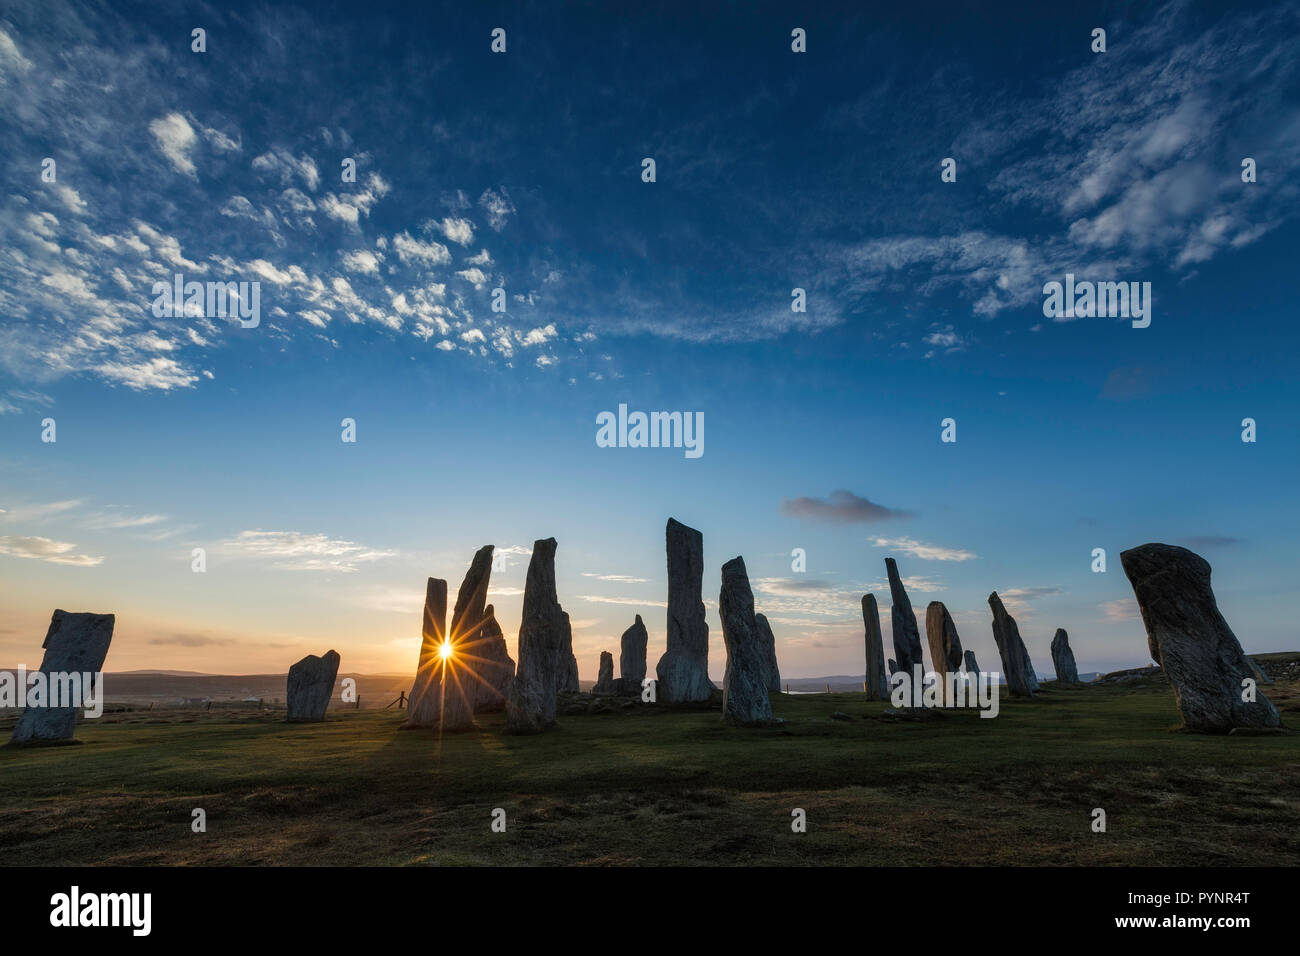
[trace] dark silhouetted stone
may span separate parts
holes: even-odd
[[[625,687],[635,687],[638,694],[647,672],[647,657],[648,633],[639,613],[633,625],[622,634],[620,644],[620,675]]]
[[[775,645],[775,637],[767,618],[762,614],[755,613],[755,618],[763,651],[767,687],[769,694],[781,692],[781,681]]]
[[[737,557],[723,565],[719,603],[719,611],[728,658],[727,677],[724,686],[723,718],[727,723],[743,726],[750,726],[771,722],[773,718],[767,684],[767,669],[762,637],[755,619],[753,596],[743,558]]]
[[[527,574],[518,644],[519,659],[515,678],[510,687],[506,705],[507,730],[519,734],[542,732],[555,723],[557,692],[563,678],[561,654],[568,640],[571,647],[571,630],[569,618],[559,604],[556,591],[554,560],[557,544],[553,537],[535,542]]]
[[[1013,696],[1032,697],[1033,693],[1026,677],[1027,652],[1020,637],[1017,625],[1014,619],[1006,610],[997,592],[992,592],[988,599],[993,616],[992,627],[994,637],[1004,669],[1003,674],[1008,690]]]
[[[928,605],[926,619],[927,635],[934,671],[937,676],[940,689],[940,699],[947,704],[947,687],[946,674],[959,672],[963,662],[963,653],[960,639],[951,616],[942,602],[934,601]]]
[[[515,669],[515,662],[509,655],[505,637],[495,615],[494,606],[489,604],[484,611],[485,621],[474,643],[466,648],[467,653],[477,659],[473,661],[474,669],[481,681],[476,681],[477,689],[475,713],[497,713],[504,710],[506,697]]]
[[[657,700],[665,702],[707,702],[715,689],[708,676],[708,630],[702,598],[703,556],[702,533],[669,518],[666,529],[668,596],[666,651],[657,664]]]
[[[334,649],[321,656],[308,655],[290,667],[287,680],[287,720],[291,722],[317,722],[323,720],[332,694],[340,662],[340,656]]]
[[[890,660],[891,669],[886,674],[883,647],[883,638],[879,618],[879,611],[875,597],[871,594],[865,594],[862,599],[862,612],[865,629],[865,643],[866,663],[865,690],[869,700],[885,700],[889,698],[888,677],[894,670],[894,662]]]
[[[892,600],[891,615],[891,627],[893,642],[898,668],[911,677],[914,666],[918,665],[924,668],[924,664],[917,622],[909,599],[898,572],[894,558],[885,558]]]
[[[32,699],[28,687],[16,687],[23,710],[16,724],[10,741],[12,745],[56,744],[73,740],[81,706],[51,706],[56,703],[82,704],[93,692],[101,702],[103,693],[102,668],[112,639],[115,623],[115,615],[57,610],[53,614],[43,645],[44,652],[39,671],[45,675],[46,699],[36,701],[40,706],[25,706]],[[93,689],[86,686],[87,676],[96,684]]]
[[[616,693],[616,687],[613,675],[613,657],[610,652],[602,651],[599,659],[598,678],[592,690],[593,694],[602,695]]]
[[[1076,663],[1069,643],[1067,631],[1057,628],[1051,644],[1051,653],[1058,682],[1076,685],[1079,681]]]
[[[1238,641],[1217,606],[1211,583],[1211,567],[1203,558],[1186,548],[1151,542],[1121,553],[1121,560],[1136,597],[1148,635],[1149,650],[1171,682],[1186,729],[1209,733],[1228,733],[1238,728],[1268,728],[1280,726],[1280,715],[1270,699],[1257,692],[1253,701],[1243,701],[1243,680],[1255,677]]]

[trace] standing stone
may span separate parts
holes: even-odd
[[[926,619],[926,629],[933,667],[940,686],[940,699],[946,704],[948,683],[945,675],[959,672],[963,661],[963,653],[960,639],[951,616],[942,602],[934,601],[928,605]]]
[[[890,677],[899,672],[900,668],[894,659],[890,658],[887,663]]]
[[[1270,699],[1257,693],[1253,701],[1244,702],[1242,680],[1255,677],[1236,637],[1220,612],[1211,586],[1211,567],[1203,558],[1186,548],[1150,542],[1122,553],[1121,562],[1134,590],[1148,636],[1149,650],[1170,680],[1186,729],[1209,733],[1226,733],[1236,728],[1271,728],[1280,726],[1280,715]]]
[[[669,518],[666,529],[667,570],[668,575],[667,648],[657,665],[656,699],[667,702],[701,702],[709,700],[714,687],[708,676],[708,630],[702,598],[703,556],[702,533]]]
[[[494,546],[488,544],[477,551],[459,590],[451,621],[450,640],[457,649],[475,639],[485,622],[487,593],[490,579]]]
[[[435,726],[439,719],[441,691],[436,692],[437,701],[430,699],[430,690],[434,683],[441,680],[442,659],[439,653],[445,639],[447,603],[447,584],[445,580],[429,577],[427,581],[422,626],[422,639],[417,662],[417,672],[408,698],[407,717],[402,727],[410,728]]]
[[[888,684],[883,651],[883,640],[877,603],[873,594],[865,594],[862,599],[862,612],[865,628],[866,671],[865,680],[865,688],[868,700],[885,700],[889,698]],[[891,659],[889,675],[893,673],[894,663]]]
[[[598,673],[598,678],[592,690],[592,694],[602,695],[615,693],[616,687],[613,675],[613,657],[611,653],[603,650],[600,654]]]
[[[1076,663],[1069,642],[1067,632],[1063,629],[1058,628],[1051,643],[1051,653],[1058,682],[1069,684],[1075,684],[1079,683]]]
[[[576,657],[572,649],[572,635],[567,616],[559,656],[560,663],[559,670],[559,683],[557,690],[561,692],[574,693],[580,692],[580,684],[578,667]]]
[[[477,688],[475,713],[497,713],[504,710],[506,695],[514,675],[515,663],[509,655],[504,634],[495,616],[494,605],[488,604],[484,610],[485,620],[476,640],[466,647],[466,652],[474,658],[473,668],[482,681],[475,681]]]
[[[892,598],[891,621],[893,644],[899,669],[911,676],[914,666],[924,666],[917,622],[909,599],[899,576],[895,560],[887,557],[885,561]]]
[[[1040,689],[1034,666],[1031,659],[1027,646],[1022,639],[1020,643],[1022,654],[1025,677],[1028,688],[1031,692],[1036,692]]]
[[[768,689],[766,654],[760,629],[755,617],[753,597],[743,558],[737,557],[723,565],[719,609],[728,660],[724,690],[723,717],[725,722],[741,726],[759,725],[773,720]]]
[[[569,617],[559,604],[556,591],[554,561],[557,544],[554,537],[535,541],[527,574],[518,642],[519,661],[515,677],[507,696],[506,713],[508,731],[518,734],[540,733],[555,723],[556,695],[561,679],[561,652],[567,635],[571,636]]]
[[[968,674],[975,676],[979,674],[979,667],[972,650],[965,650],[964,655],[965,669]]]
[[[647,657],[648,633],[639,613],[633,625],[622,634],[620,645],[620,673],[625,692],[635,689],[639,693],[647,671]]]
[[[323,656],[308,655],[289,668],[287,683],[287,721],[292,722],[322,722],[332,695],[341,657],[335,650],[330,650]]]
[[[988,600],[993,616],[992,628],[994,637],[1001,659],[1005,678],[1008,689],[1013,696],[1032,697],[1033,693],[1026,678],[1026,670],[1027,652],[1024,648],[1015,620],[1005,609],[996,591],[990,594]]]
[[[775,637],[767,618],[762,614],[755,614],[755,619],[763,651],[767,686],[769,693],[781,693],[781,681],[775,643]]]
[[[81,706],[54,707],[49,705],[68,700],[54,701],[51,692],[55,684],[67,688],[69,683],[49,680],[51,674],[79,675],[82,703],[90,692],[86,679],[94,682],[100,701],[103,695],[102,669],[112,638],[115,622],[115,615],[64,611],[56,608],[42,646],[45,650],[39,671],[46,675],[47,698],[34,707],[26,706],[16,724],[10,742],[15,745],[56,743],[73,739]],[[24,706],[30,699],[27,687],[20,687],[17,691]]]

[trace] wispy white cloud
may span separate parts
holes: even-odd
[[[875,547],[893,550],[924,560],[949,561],[961,562],[974,559],[978,556],[967,550],[923,543],[909,537],[891,538],[877,537],[872,540]]]

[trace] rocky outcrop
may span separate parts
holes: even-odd
[[[740,726],[753,726],[771,722],[773,718],[768,689],[766,656],[758,624],[755,618],[753,597],[743,558],[737,557],[723,565],[719,605],[719,611],[728,658],[727,675],[724,685],[723,718],[728,723]]]
[[[898,668],[911,676],[914,666],[918,665],[925,669],[917,622],[909,599],[898,572],[894,558],[885,558],[892,600],[891,615],[891,626],[893,642]]]
[[[1175,696],[1186,729],[1208,733],[1227,733],[1239,728],[1271,728],[1280,726],[1280,715],[1271,701],[1258,692],[1252,701],[1243,701],[1243,680],[1255,677],[1234,633],[1220,612],[1211,586],[1211,567],[1203,558],[1186,548],[1152,542],[1121,553],[1122,566],[1132,585],[1147,633],[1149,650],[1173,686]]]
[[[775,636],[766,617],[762,614],[755,613],[755,618],[764,659],[764,672],[766,676],[766,684],[769,694],[781,692],[781,681],[775,645]]]
[[[1006,610],[997,592],[992,592],[987,599],[993,614],[992,629],[1003,667],[1003,674],[1008,690],[1013,696],[1032,697],[1033,693],[1027,678],[1028,653],[1023,644],[1015,620]]]
[[[883,638],[879,618],[879,612],[876,600],[873,594],[865,594],[862,598],[862,613],[865,630],[865,647],[866,669],[864,685],[868,700],[885,700],[889,698],[888,677],[893,671],[886,672],[883,648]]]
[[[568,615],[559,604],[556,591],[554,561],[557,544],[554,537],[535,541],[527,574],[518,644],[519,659],[515,679],[510,685],[506,707],[507,729],[516,734],[539,733],[555,723],[557,691],[565,677],[561,672],[561,654],[567,639],[571,647],[571,629]]]
[[[702,598],[703,554],[702,533],[669,518],[666,529],[668,595],[666,651],[657,664],[657,700],[665,702],[708,702],[714,688],[708,676],[708,630]]]
[[[610,652],[602,651],[599,659],[598,678],[592,690],[592,694],[603,695],[615,693],[616,687],[613,675],[613,657]]]
[[[951,616],[942,602],[934,601],[928,605],[926,619],[926,629],[933,667],[940,686],[940,699],[946,703],[948,682],[945,678],[947,673],[959,673],[963,662],[963,652],[960,639]]]
[[[1069,684],[1078,684],[1079,680],[1076,663],[1069,642],[1067,632],[1063,629],[1058,628],[1051,643],[1051,653],[1058,682]]]
[[[45,675],[46,694],[44,699],[34,699],[28,687],[17,688],[24,709],[16,724],[10,741],[11,745],[30,745],[53,744],[72,740],[81,708],[88,695],[97,695],[101,702],[103,693],[102,668],[112,639],[115,623],[115,615],[64,611],[59,609],[54,611],[43,645],[44,653],[39,671]],[[51,682],[49,675],[60,675],[59,680]],[[74,689],[70,677],[78,674]],[[88,680],[96,683],[93,688],[85,686]],[[53,706],[64,702],[73,706]],[[56,700],[54,684],[58,685]]]
[[[292,722],[317,722],[323,720],[332,695],[341,657],[334,649],[321,656],[308,655],[290,667],[287,680],[287,721]]]

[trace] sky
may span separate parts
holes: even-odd
[[[489,593],[514,655],[531,542],[555,536],[558,586],[584,680],[641,613],[652,667],[665,647],[665,521],[671,516],[703,532],[711,675],[720,682],[726,659],[716,602],[722,563],[741,554],[788,678],[863,673],[862,594],[875,593],[892,657],[884,557],[896,557],[923,630],[926,603],[943,600],[984,669],[998,669],[987,598],[996,589],[1017,618],[1039,674],[1051,675],[1050,638],[1066,627],[1081,673],[1148,664],[1145,634],[1118,555],[1149,540],[1185,545],[1210,561],[1218,604],[1248,653],[1294,649],[1297,512],[1296,252],[1300,247],[1300,5],[1094,4],[664,4],[71,4],[43,0],[0,7],[0,663],[34,665],[53,609],[117,614],[107,668],[275,674],[305,654],[337,649],[350,673],[414,671],[426,577],[458,586],[476,548],[491,542],[507,558]],[[1044,315],[1045,283],[1078,280],[1151,283],[1151,321]],[[597,417],[619,408],[703,415],[703,450],[598,446]],[[156,315],[154,282],[259,282],[259,324],[203,314]]]

